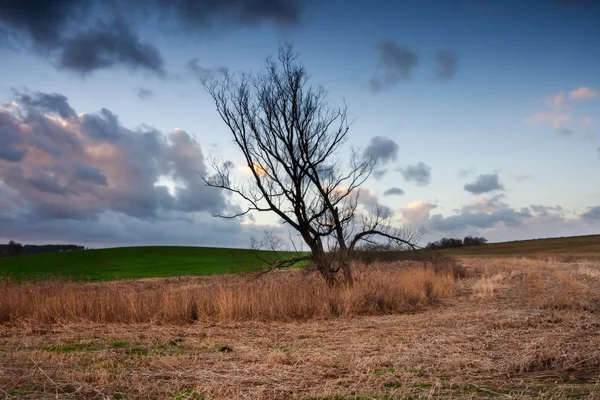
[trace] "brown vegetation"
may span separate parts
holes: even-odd
[[[565,263],[525,259],[463,259],[465,278],[453,280],[448,271],[437,273],[413,262],[404,267],[378,264],[359,268],[353,293],[329,289],[321,279],[296,273],[278,272],[256,281],[248,277],[190,278],[78,285],[73,283],[3,284],[0,299],[5,314],[7,298],[15,308],[9,320],[0,325],[0,393],[8,398],[115,399],[349,399],[462,398],[563,399],[572,398],[597,399],[600,392],[600,278],[600,265],[594,261]],[[188,324],[191,309],[178,314],[175,308],[184,304],[183,298],[220,295],[210,308],[198,303],[198,320]],[[304,282],[333,294],[310,297]],[[46,305],[36,311],[27,310],[41,300]],[[133,312],[125,324],[115,316]],[[59,298],[71,305],[61,308]],[[30,302],[18,308],[18,300]],[[120,301],[108,299],[118,293]],[[91,316],[107,323],[92,322]]]
[[[82,284],[74,282],[52,280],[33,283],[17,283],[5,282],[0,285],[0,322],[34,321],[48,323],[67,323],[88,321],[98,323],[160,323],[183,324],[199,320],[213,322],[255,320],[268,321],[285,321],[346,316],[386,314],[413,311],[436,300],[451,297],[455,286],[451,269],[436,270],[428,264],[410,262],[399,264],[357,265],[355,284],[351,287],[330,288],[315,274],[306,274],[301,271],[275,273],[258,278],[252,275],[211,278],[179,278]]]

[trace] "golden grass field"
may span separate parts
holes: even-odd
[[[519,258],[467,258],[459,259],[467,276],[416,262],[356,266],[356,285],[350,289],[328,289],[318,277],[298,271],[277,272],[258,279],[251,275],[235,276],[156,279],[124,282],[80,283],[61,281],[0,284],[0,397],[22,399],[329,399],[503,398],[534,399],[600,398],[600,265],[599,261]]]

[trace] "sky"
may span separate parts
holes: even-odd
[[[600,233],[600,2],[592,0],[500,1],[485,0],[417,1],[265,0],[150,0],[145,2],[84,0],[0,0],[0,241],[16,240],[25,243],[73,243],[96,247],[131,245],[187,245],[245,247],[269,228],[287,238],[285,229],[274,216],[262,213],[239,219],[223,219],[212,216],[237,210],[241,203],[235,196],[206,186],[200,176],[210,172],[213,157],[232,161],[241,177],[246,173],[242,157],[200,79],[221,76],[223,71],[260,73],[266,59],[284,43],[291,43],[310,75],[310,84],[324,86],[331,106],[346,105],[353,122],[347,144],[378,156],[378,166],[363,187],[369,201],[391,208],[395,225],[426,229],[423,243],[443,237],[485,236],[490,242]]]

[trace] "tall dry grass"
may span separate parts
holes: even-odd
[[[196,321],[240,321],[245,320],[284,321],[359,315],[399,313],[412,311],[437,300],[453,296],[454,278],[451,272],[437,271],[431,266],[415,262],[391,264],[355,265],[355,284],[350,288],[329,288],[320,276],[314,274],[306,275],[299,271],[275,273],[258,279],[246,276],[228,276],[212,278],[177,278],[157,280],[95,283],[78,283],[58,280],[33,283],[4,282],[0,284],[0,322],[33,321],[47,323],[64,323],[88,321],[99,323],[168,323],[181,324]]]

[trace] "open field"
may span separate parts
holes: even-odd
[[[0,273],[16,278],[58,276],[86,280],[108,280],[134,278],[210,275],[216,274],[235,273],[251,270],[260,265],[257,255],[265,259],[272,259],[273,252],[240,249],[197,247],[157,246],[159,247],[129,247],[42,254],[8,258],[0,258]]]
[[[472,246],[441,250],[444,252],[458,256],[532,256],[552,256],[582,258],[592,258],[600,259],[600,235],[590,235],[586,236],[581,236],[528,240],[497,243],[491,243],[481,246]]]
[[[11,399],[338,399],[495,398],[600,399],[600,263],[593,261],[563,262],[512,258],[468,258],[462,260],[468,276],[455,280],[444,271],[432,275],[432,270],[416,265],[377,266],[373,272],[357,272],[357,287],[328,296],[319,289],[302,297],[312,277],[293,270],[267,276],[262,284],[244,277],[193,278],[78,284],[64,282],[16,285],[6,283],[0,294],[0,300],[13,305],[12,316],[0,325],[0,394]],[[148,300],[170,298],[177,305],[178,292],[200,297],[212,283],[214,292],[222,293],[220,307],[206,307],[214,313],[202,313],[200,305],[195,322],[187,318],[147,318],[137,302],[144,298],[151,313],[159,310],[158,303]],[[101,299],[97,304],[86,294],[79,301],[85,306],[51,300],[78,291],[84,294],[96,291]],[[98,317],[98,309],[130,316],[126,323],[110,321]],[[29,297],[40,304],[38,311],[17,305]],[[120,299],[101,296],[112,288],[119,288]],[[143,317],[136,321],[135,310],[139,310]],[[253,289],[263,284],[262,294]],[[306,311],[290,314],[291,309]],[[58,319],[44,319],[54,314]]]
[[[272,260],[273,252],[238,249],[195,247],[178,247],[159,246],[155,247],[129,247],[43,254],[10,258],[0,258],[0,274],[14,278],[58,276],[76,279],[97,281],[104,280],[183,276],[199,276],[249,271],[258,267],[261,263],[256,256]],[[600,260],[600,235],[544,239],[487,244],[483,246],[474,246],[443,250],[440,252],[458,256],[497,256],[568,257],[580,259],[589,258]]]

